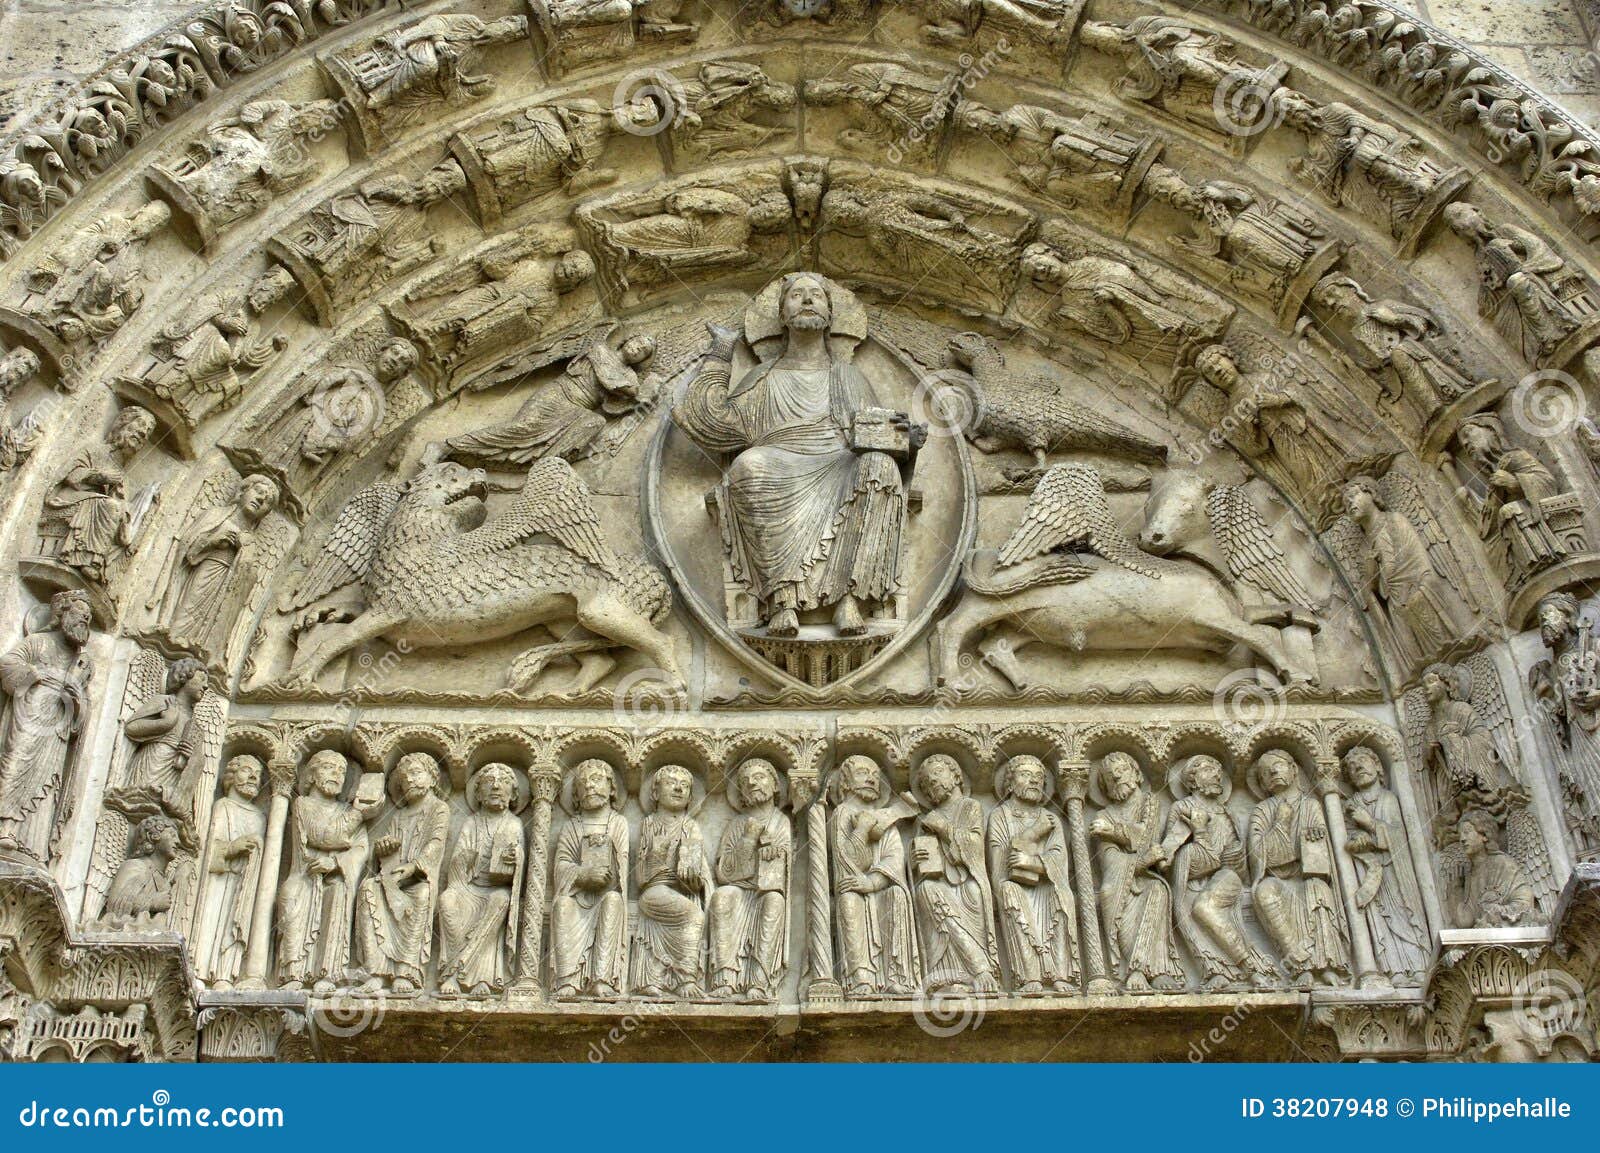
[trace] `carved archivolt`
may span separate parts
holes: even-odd
[[[0,149],[0,497],[17,575],[0,607],[0,851],[82,899],[58,930],[32,917],[11,952],[30,975],[12,1050],[173,1055],[198,982],[207,1057],[311,1054],[329,997],[558,1012],[565,1001],[899,1003],[932,993],[991,998],[1287,993],[1315,999],[1318,1044],[1389,1056],[1590,1052],[1587,1011],[1519,1049],[1528,983],[1589,980],[1547,947],[1583,928],[1572,864],[1600,844],[1595,748],[1596,433],[1583,417],[1600,381],[1600,298],[1586,223],[1600,205],[1597,143],[1523,86],[1383,3],[1279,5],[834,5],[826,21],[756,6],[719,21],[685,7],[470,0],[424,15],[384,2],[215,4],[114,63]],[[76,941],[131,931],[181,933],[190,969],[174,979],[170,955]],[[1526,964],[1493,976],[1508,937]]]

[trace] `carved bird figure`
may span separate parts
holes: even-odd
[[[986,454],[1010,448],[1032,453],[1037,469],[1044,469],[1049,453],[1080,450],[1164,461],[1167,447],[1142,435],[1095,410],[1064,397],[1058,384],[1039,374],[1014,373],[1007,369],[1003,353],[989,338],[971,331],[950,336],[942,358],[939,381],[962,394],[968,407],[964,431],[974,445]]]

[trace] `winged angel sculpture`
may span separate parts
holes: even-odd
[[[1457,665],[1433,664],[1426,669],[1418,686],[1408,690],[1402,701],[1408,757],[1420,769],[1418,804],[1431,825],[1439,872],[1459,924],[1472,925],[1475,919],[1462,900],[1471,868],[1470,855],[1458,830],[1463,818],[1476,813],[1492,819],[1505,852],[1520,868],[1522,878],[1544,916],[1555,902],[1557,886],[1549,868],[1550,854],[1521,771],[1514,716],[1489,654],[1481,652]]]
[[[1343,510],[1323,534],[1324,544],[1368,606],[1382,607],[1393,631],[1404,671],[1414,670],[1423,663],[1470,642],[1476,626],[1474,610],[1466,599],[1469,584],[1445,531],[1428,506],[1414,478],[1393,467],[1380,479],[1360,475],[1345,483],[1341,495]]]
[[[170,906],[163,912],[163,924],[185,925],[199,886],[195,868],[222,752],[226,707],[199,660],[183,656],[169,663],[158,651],[142,649],[130,665],[121,720],[122,738],[115,753],[98,825],[87,884],[91,892],[90,909],[97,909],[106,900],[115,878],[127,858],[132,833],[146,820],[165,818],[173,821],[177,838],[175,859],[164,877],[170,884]]]
[[[527,650],[512,663],[506,682],[514,691],[527,693],[553,658],[578,657],[579,667],[571,692],[587,692],[615,666],[610,649],[638,650],[672,680],[679,677],[670,639],[658,628],[671,608],[671,591],[663,575],[648,563],[616,553],[604,539],[588,488],[564,459],[548,455],[529,468],[524,485],[506,507],[491,517],[485,501],[490,487],[485,472],[448,461],[427,464],[408,482],[381,481],[360,492],[346,506],[305,578],[279,603],[282,613],[301,613],[294,623],[298,650],[287,681],[306,688],[329,662],[357,645],[382,637],[395,645],[422,648],[473,644],[512,636],[543,625],[559,639]],[[358,591],[359,610],[332,602],[348,588]]]

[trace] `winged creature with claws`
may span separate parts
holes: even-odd
[[[584,693],[614,668],[613,649],[637,650],[672,680],[679,678],[671,641],[659,628],[671,608],[671,591],[663,575],[647,562],[617,554],[604,539],[588,488],[564,459],[546,456],[531,467],[519,492],[492,517],[485,502],[489,489],[486,472],[447,461],[425,465],[408,483],[380,481],[352,497],[303,580],[280,603],[281,612],[303,614],[296,619],[297,657],[287,676],[291,684],[309,686],[329,662],[356,646],[380,637],[399,647],[432,648],[473,644],[509,637],[542,625],[558,639],[525,651],[512,662],[506,684],[516,692],[528,692],[553,658],[577,657],[580,666],[569,692]],[[360,593],[360,611],[329,606],[342,591],[354,588]]]

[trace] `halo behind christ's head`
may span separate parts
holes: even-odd
[[[831,311],[830,344],[836,349],[852,349],[867,336],[867,313],[857,296],[850,290],[819,273],[804,271],[787,274],[772,281],[751,300],[744,313],[745,338],[752,348],[762,352],[760,343],[782,337],[786,332],[782,317],[782,298],[789,285],[801,277],[808,277],[822,284],[828,296]]]

